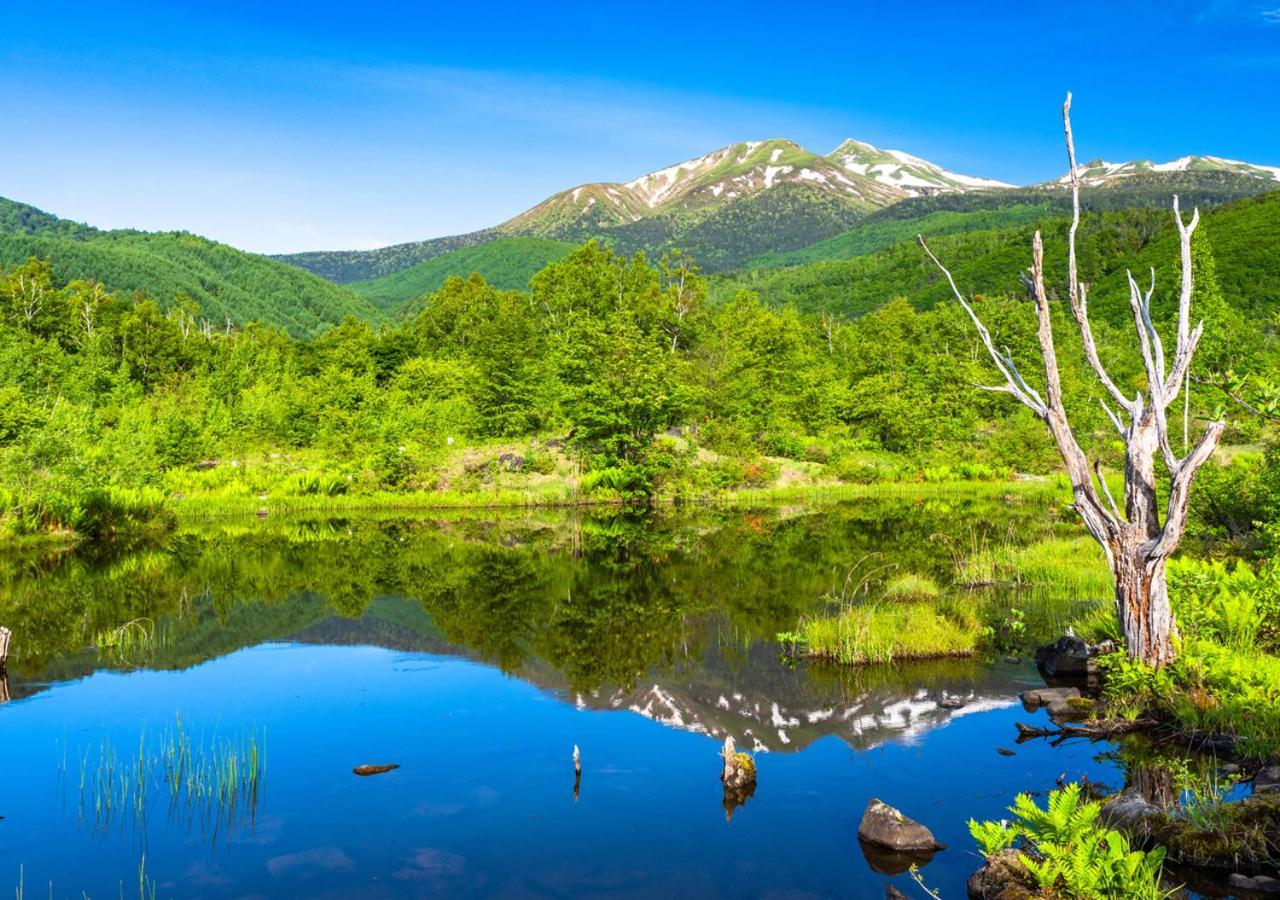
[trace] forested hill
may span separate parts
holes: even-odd
[[[351,283],[350,288],[371,301],[393,319],[416,309],[421,305],[412,302],[440,289],[448,277],[455,276],[465,278],[474,273],[480,274],[491,286],[505,290],[527,290],[534,275],[550,263],[562,258],[575,248],[574,244],[542,238],[507,238],[452,251],[424,261],[412,267],[378,279]]]
[[[256,320],[284,328],[297,337],[314,337],[350,315],[373,323],[381,320],[381,314],[370,302],[348,289],[290,265],[187,233],[152,233],[132,231],[104,231],[62,219],[30,206],[0,198],[0,269],[11,268],[33,257],[49,260],[56,278],[63,283],[83,278],[100,282],[110,291],[141,292],[167,308],[184,296],[198,303],[200,317],[222,326],[228,321],[242,325]]]
[[[827,259],[776,268],[760,268],[714,279],[711,295],[724,301],[746,288],[773,305],[793,305],[802,310],[861,316],[902,296],[922,310],[949,299],[950,290],[913,239],[916,232],[924,234],[933,250],[951,269],[960,288],[968,294],[1022,296],[1020,274],[1029,265],[1031,238],[1037,228],[1045,233],[1047,266],[1050,272],[1065,272],[1065,233],[1069,219],[1055,209],[1014,207],[1025,222],[1007,227],[991,227],[987,212],[935,213],[900,227],[882,221],[864,233],[892,242],[882,247],[876,239],[861,243],[857,233],[818,245],[814,250],[835,248],[866,251],[847,258]],[[1200,234],[1212,246],[1226,302],[1241,311],[1280,311],[1280,195],[1279,191],[1204,210]],[[1081,231],[1081,265],[1084,278],[1094,283],[1090,307],[1119,321],[1128,315],[1125,270],[1165,272],[1164,291],[1176,267],[1176,237],[1169,209],[1130,209],[1085,215]]]

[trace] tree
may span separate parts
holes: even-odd
[[[1168,366],[1165,350],[1150,313],[1156,273],[1145,292],[1129,273],[1129,294],[1146,377],[1146,389],[1129,399],[1108,375],[1100,359],[1087,314],[1088,285],[1079,282],[1075,242],[1080,220],[1079,180],[1069,114],[1071,97],[1069,93],[1062,109],[1073,200],[1073,217],[1068,236],[1068,301],[1082,338],[1085,357],[1101,385],[1120,409],[1114,412],[1101,401],[1125,444],[1124,513],[1117,507],[1097,462],[1092,467],[1074,435],[1064,407],[1044,277],[1043,244],[1039,230],[1033,238],[1032,267],[1025,280],[1035,305],[1038,341],[1045,372],[1045,396],[1026,382],[1009,354],[997,350],[986,327],[958,289],[950,273],[930,251],[922,236],[917,240],[943,274],[956,298],[968,313],[1004,383],[988,389],[1010,393],[1045,422],[1059,450],[1072,485],[1075,510],[1104,551],[1113,577],[1117,613],[1130,657],[1159,667],[1175,659],[1177,631],[1166,588],[1166,562],[1179,544],[1185,530],[1191,485],[1198,470],[1212,456],[1225,426],[1222,420],[1210,422],[1193,448],[1180,458],[1172,449],[1166,412],[1181,389],[1203,331],[1203,322],[1189,329],[1190,307],[1194,289],[1191,238],[1199,222],[1198,210],[1185,223],[1176,196],[1172,204],[1181,246],[1181,287],[1177,312],[1175,353],[1172,367]],[[1166,470],[1169,483],[1163,524],[1158,501],[1156,463],[1158,454]]]

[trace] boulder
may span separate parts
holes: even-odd
[[[960,709],[965,705],[964,701],[956,697],[943,697],[938,702],[938,707],[943,709],[952,710]]]
[[[1035,659],[1038,666],[1050,677],[1077,676],[1086,676],[1088,672],[1088,662],[1090,658],[1090,649],[1086,641],[1077,636],[1068,634],[1054,642],[1040,647],[1036,650]]]
[[[856,834],[861,841],[891,850],[902,852],[934,851],[944,849],[944,845],[938,843],[929,829],[909,818],[896,809],[874,798],[869,801]]]
[[[1068,699],[1082,697],[1079,689],[1075,687],[1044,687],[1025,691],[1021,696],[1025,706],[1032,708],[1049,705],[1055,702],[1064,701]]]
[[[1252,780],[1255,793],[1280,791],[1280,766],[1269,766],[1259,771]]]
[[[1106,801],[1102,807],[1099,816],[1099,821],[1108,827],[1125,832],[1133,836],[1143,839],[1150,835],[1154,827],[1162,818],[1162,810],[1135,791],[1125,791]]]
[[[505,470],[509,472],[518,472],[522,471],[526,463],[525,457],[512,453],[503,453],[498,458],[499,465]]]
[[[1041,895],[1034,889],[1034,880],[1021,861],[1018,851],[1007,849],[988,858],[983,866],[970,877],[966,885],[968,897],[978,900],[1027,900]]]
[[[1249,876],[1238,873],[1232,873],[1228,878],[1228,885],[1233,888],[1266,895],[1275,894],[1280,895],[1280,879],[1264,875]]]

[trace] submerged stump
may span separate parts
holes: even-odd
[[[731,820],[734,811],[751,797],[755,791],[757,774],[755,761],[750,754],[736,750],[734,739],[730,736],[725,739],[721,755],[723,763],[721,777],[724,790],[723,804],[726,814],[726,820]]]
[[[7,670],[7,662],[11,638],[11,633],[10,629],[0,626],[0,675],[4,674]]]

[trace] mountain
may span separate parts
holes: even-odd
[[[1149,175],[1155,173],[1204,173],[1208,172],[1227,173],[1256,179],[1266,182],[1280,182],[1280,167],[1263,166],[1240,161],[1211,156],[1185,156],[1170,162],[1162,163],[1140,160],[1117,163],[1107,162],[1101,159],[1077,165],[1076,171],[1083,185],[1098,185],[1112,183],[1138,175]],[[1071,178],[1069,171],[1056,180],[1055,184],[1070,185]]]
[[[882,150],[872,145],[848,138],[826,158],[847,171],[899,189],[909,196],[925,196],[942,193],[1009,188],[1014,186],[999,181],[954,173],[946,170],[928,161],[897,150]]]
[[[366,251],[312,251],[278,255],[273,258],[293,266],[306,270],[338,284],[372,280],[389,275],[445,253],[482,244],[501,237],[494,228],[460,235],[404,243]]]
[[[348,288],[369,300],[380,309],[389,314],[401,314],[410,308],[406,301],[437,291],[448,277],[456,276],[465,278],[476,272],[490,284],[503,290],[526,290],[533,276],[545,266],[566,256],[577,245],[570,243],[535,237],[514,237],[501,239],[445,253],[379,279],[349,283]]]
[[[577,243],[594,238],[609,242],[619,253],[658,256],[672,248],[684,249],[710,273],[852,257],[889,246],[916,226],[936,234],[1023,225],[1053,208],[1066,208],[1065,178],[1020,188],[990,178],[958,173],[911,154],[848,138],[830,153],[820,156],[784,138],[736,143],[625,182],[588,183],[562,191],[493,228],[454,237],[397,245],[379,250],[293,254],[278,258],[341,283],[373,281],[458,250],[516,236]],[[1171,162],[1087,163],[1082,166],[1084,207],[1091,212],[1166,206],[1175,192],[1190,206],[1226,203],[1272,190],[1280,180],[1280,169],[1209,156],[1190,156]],[[414,277],[385,288],[372,288],[386,309],[402,300]]]
[[[625,182],[588,183],[563,191],[491,229],[466,235],[366,251],[290,254],[278,258],[342,283],[375,279],[464,247],[508,237],[534,237],[578,243],[595,237],[607,241],[624,254],[642,251],[655,256],[675,246],[690,253],[708,270],[735,268],[760,254],[793,250],[845,231],[869,214],[904,199],[929,193],[978,191],[1003,187],[998,181],[954,174],[932,163],[898,151],[884,151],[850,139],[826,156],[813,153],[789,140],[773,139],[736,143]]]
[[[63,282],[82,278],[100,281],[111,291],[141,292],[166,307],[181,293],[199,302],[203,317],[220,324],[228,320],[242,325],[256,320],[280,327],[299,337],[313,337],[348,316],[377,322],[382,315],[368,300],[323,278],[268,257],[244,252],[232,247],[183,232],[155,233],[132,231],[105,231],[65,220],[22,203],[0,198],[0,268],[21,264],[31,257],[50,260],[56,278]]]

